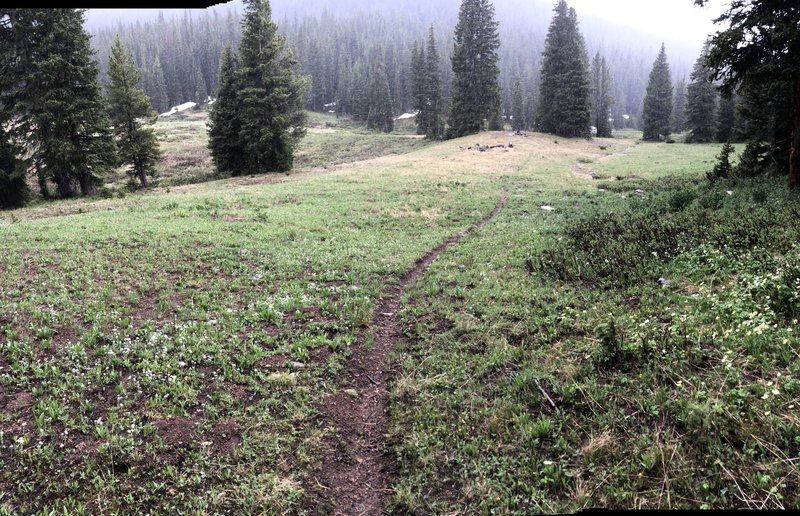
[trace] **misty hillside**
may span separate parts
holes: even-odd
[[[369,67],[378,48],[386,64],[394,110],[398,114],[410,110],[410,88],[407,79],[411,48],[415,39],[422,43],[432,23],[440,47],[441,69],[445,98],[450,96],[452,37],[460,2],[456,0],[421,2],[417,0],[380,1],[352,0],[345,1],[315,0],[306,1],[274,0],[272,4],[274,18],[296,51],[302,71],[311,76],[313,85],[308,107],[316,110],[352,94],[344,84],[357,83]],[[238,19],[244,7],[239,0],[207,9],[142,13],[124,22],[114,21],[121,13],[102,13],[102,17],[87,16],[87,27],[94,33],[93,44],[97,51],[103,80],[111,41],[117,32],[132,51],[143,72],[144,87],[159,113],[187,101],[201,102],[216,92],[219,57],[226,42],[237,44]],[[612,117],[621,125],[624,114],[629,116],[627,124],[638,128],[648,74],[662,41],[660,37],[590,16],[583,16],[578,12],[580,27],[585,38],[589,60],[600,51],[609,64],[613,81]],[[494,3],[500,28],[500,79],[504,112],[510,111],[512,85],[516,77],[520,79],[527,96],[537,96],[540,61],[545,36],[552,14],[552,3],[542,0],[520,3],[513,0],[498,0]],[[688,75],[700,49],[677,39],[665,41],[673,77],[677,79]],[[162,76],[165,93],[154,91]]]

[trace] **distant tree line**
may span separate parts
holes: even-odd
[[[432,24],[437,48],[442,113],[448,114],[453,101],[454,73],[451,60],[458,19],[440,4],[421,5],[415,0],[397,0],[379,11],[373,2],[363,2],[363,11],[334,11],[317,0],[300,3],[273,1],[279,29],[295,52],[302,73],[312,78],[305,106],[314,111],[332,111],[366,123],[369,112],[370,89],[377,60],[383,61],[393,116],[416,110],[412,88],[412,50],[414,42],[427,41]],[[238,51],[240,13],[232,9],[228,13],[216,11],[131,24],[96,30],[92,43],[98,52],[102,83],[107,82],[107,58],[116,33],[131,51],[142,74],[142,87],[159,113],[186,101],[202,102],[209,96],[214,97],[219,83],[219,64],[223,49],[229,43],[234,52]],[[515,101],[518,111],[517,121],[525,129],[533,129],[536,121],[546,29],[544,13],[534,6],[517,6],[511,11],[505,1],[503,15],[493,15],[497,36],[502,43],[497,49],[499,116],[511,120]],[[649,63],[640,47],[646,48],[649,44],[630,45],[628,38],[641,44],[643,37],[632,31],[618,42],[606,42],[601,53],[607,68],[609,104],[612,128],[639,127]]]
[[[172,106],[191,101],[202,102],[214,94],[218,86],[218,74],[223,48],[228,44],[238,49],[241,17],[232,9],[224,17],[214,11],[193,17],[188,10],[184,16],[165,21],[163,15],[159,15],[158,19],[148,23],[120,24],[114,27],[97,30],[92,39],[92,45],[97,52],[96,57],[100,65],[102,83],[108,83],[108,59],[116,37],[130,50],[142,76],[141,86],[151,102],[153,108],[160,113],[166,112]]]

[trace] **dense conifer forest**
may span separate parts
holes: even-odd
[[[439,50],[442,95],[446,106],[450,103],[453,74],[450,61],[459,6],[458,0],[420,4],[414,0],[391,2],[350,1],[336,4],[320,0],[298,3],[285,0],[271,2],[274,16],[279,28],[294,49],[302,71],[313,79],[306,107],[313,110],[329,110],[337,102],[337,112],[366,120],[367,106],[363,106],[374,60],[380,55],[386,72],[393,112],[397,115],[413,110],[410,70],[412,49],[415,41],[427,43],[431,25]],[[230,5],[222,5],[201,14],[175,14],[171,17],[95,29],[93,41],[101,67],[101,81],[106,82],[104,65],[116,33],[133,52],[143,75],[143,86],[158,112],[165,112],[171,106],[190,101],[201,102],[216,92],[220,57],[225,44],[238,45],[238,26],[243,6],[235,2]],[[542,54],[553,5],[544,1],[519,3],[511,0],[494,1],[499,38],[499,81],[503,115],[511,115],[515,82],[519,81],[528,110],[527,120],[534,120],[539,86]],[[613,78],[611,111],[615,127],[640,127],[642,106],[649,69],[661,43],[656,36],[577,14],[589,57],[600,51]],[[688,76],[699,49],[678,40],[666,44],[675,78]]]

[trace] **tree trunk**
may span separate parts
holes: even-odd
[[[796,80],[795,88],[794,113],[794,118],[792,134],[792,141],[789,165],[789,189],[797,189],[800,185],[800,80]]]
[[[135,164],[135,168],[137,171],[142,188],[148,188],[148,183],[143,164],[142,166],[136,159]]]
[[[64,199],[74,197],[74,192],[72,183],[68,175],[62,172],[56,172],[56,173],[54,178],[58,188],[60,198]]]
[[[97,188],[94,179],[89,172],[85,171],[81,174],[79,180],[82,196],[93,196],[97,194]]]

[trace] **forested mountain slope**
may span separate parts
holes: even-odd
[[[459,4],[458,0],[423,2],[417,0],[379,1],[351,0],[344,2],[312,0],[299,3],[288,0],[273,0],[272,5],[274,18],[295,49],[303,71],[314,79],[307,107],[318,110],[338,100],[342,114],[356,109],[373,58],[380,53],[385,61],[395,113],[410,111],[410,87],[408,73],[411,49],[414,41],[423,41],[431,24],[441,48],[442,74],[445,100],[450,96],[452,38]],[[186,101],[202,101],[214,94],[218,81],[219,58],[226,43],[238,46],[238,28],[242,5],[239,0],[204,10],[161,14],[155,19],[101,26],[92,23],[93,42],[104,75],[113,36],[117,33],[132,52],[143,73],[143,87],[159,112]],[[660,37],[579,13],[580,27],[586,40],[589,57],[600,51],[607,60],[613,79],[614,103],[612,114],[618,127],[623,125],[623,114],[630,115],[627,125],[638,126],[648,71],[661,43]],[[536,99],[541,55],[552,6],[543,0],[520,3],[513,0],[498,0],[494,2],[500,27],[501,82],[504,112],[510,112],[512,86],[515,79],[520,78],[526,97]],[[665,42],[675,79],[687,75],[699,49],[678,40]]]

